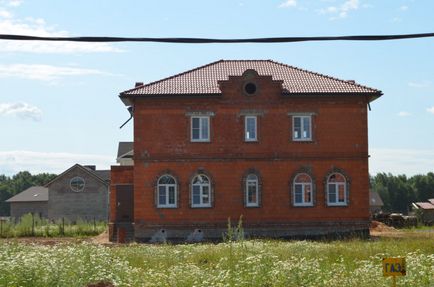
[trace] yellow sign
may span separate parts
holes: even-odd
[[[406,269],[405,258],[383,258],[382,262],[383,268],[383,275],[386,276],[405,276],[406,274]]]

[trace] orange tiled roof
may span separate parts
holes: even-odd
[[[283,94],[319,94],[328,93],[335,94],[337,93],[381,95],[381,91],[354,83],[354,81],[348,81],[342,80],[321,74],[305,70],[270,60],[221,60],[166,78],[130,89],[121,93],[121,97],[153,95],[180,95],[203,94],[220,94],[221,92],[219,88],[218,81],[223,80],[227,80],[229,76],[241,76],[246,69],[253,69],[257,71],[259,75],[271,75],[274,80],[283,80]]]

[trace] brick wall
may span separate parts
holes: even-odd
[[[344,220],[369,220],[369,190],[367,160],[353,159],[355,160],[280,160],[271,162],[265,161],[244,161],[246,160],[202,162],[151,163],[146,166],[137,164],[135,175],[135,222],[172,223],[201,222],[226,222],[228,218],[237,219],[242,214],[246,224],[262,221],[266,222],[311,221],[331,220],[335,219]],[[349,205],[344,207],[331,207],[326,205],[325,190],[325,180],[327,174],[336,167],[344,171],[350,180],[349,189]],[[314,179],[315,190],[314,207],[293,207],[291,199],[291,178],[301,168],[311,169],[311,174]],[[211,175],[214,195],[214,203],[212,208],[190,208],[190,181],[192,177],[198,170],[204,170]],[[178,208],[173,209],[157,208],[155,202],[155,186],[157,178],[166,169],[178,179],[179,189],[179,201]],[[242,179],[247,170],[254,168],[258,171],[262,180],[261,207],[257,208],[244,207],[243,199]]]
[[[242,213],[246,225],[276,223],[331,222],[367,222],[369,218],[368,148],[367,125],[367,98],[359,95],[298,95],[282,96],[281,83],[267,76],[259,76],[254,79],[258,89],[254,96],[246,96],[242,90],[245,79],[241,77],[233,77],[219,83],[223,95],[173,96],[169,97],[159,96],[134,100],[134,189],[136,234],[139,227],[147,224],[191,226],[197,223],[225,225],[227,218],[238,219]],[[291,205],[290,182],[295,172],[301,169],[309,170],[314,179],[315,188],[315,205],[311,207],[295,207]],[[344,207],[328,207],[325,202],[325,178],[331,170],[341,170],[350,180],[349,205]],[[190,179],[199,170],[204,170],[211,175],[214,189],[214,204],[212,208],[190,208]],[[174,209],[155,208],[155,184],[158,177],[168,170],[179,180],[179,206]],[[249,168],[259,171],[262,181],[262,204],[260,208],[246,208],[243,204],[242,178]],[[190,141],[190,115],[194,112],[207,112],[212,114],[210,121],[210,142],[198,143]],[[313,140],[308,142],[296,142],[292,140],[292,113],[312,113]],[[258,115],[258,142],[244,142],[244,114],[252,112]],[[112,170],[112,184],[116,183]]]
[[[133,166],[111,166],[111,174],[110,197],[110,222],[115,222],[116,214],[116,187],[117,185],[128,184],[132,184],[133,182]]]

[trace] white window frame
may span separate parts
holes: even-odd
[[[84,189],[86,184],[84,178],[83,178],[79,176],[74,176],[70,181],[70,189],[74,192],[79,193],[77,192],[82,192]]]
[[[259,183],[258,176],[255,174],[248,174],[246,178],[245,187],[245,203],[246,207],[258,207],[259,205]],[[256,202],[249,202],[249,185],[253,183],[255,187],[256,198]],[[255,176],[255,179],[249,179],[249,176],[251,175]]]
[[[245,127],[244,132],[244,137],[246,142],[254,142],[258,141],[258,137],[257,130],[258,132],[257,123],[257,116],[245,116],[245,120],[244,123]],[[254,133],[255,137],[253,138],[249,138],[248,135],[248,124],[247,124],[249,119],[253,119],[254,121]]]
[[[292,140],[295,141],[312,141],[312,116],[310,115],[293,115],[292,118]],[[295,120],[296,118],[300,118],[300,122],[301,136],[300,138],[296,138],[295,135]],[[307,118],[309,119],[309,137],[303,137],[304,125],[304,119]]]
[[[191,116],[191,130],[190,128],[191,136],[191,142],[209,142],[210,140],[210,116]],[[199,137],[198,139],[194,139],[193,136],[193,119],[199,119]],[[202,123],[203,125],[202,119],[207,119],[208,126],[207,127],[207,131],[208,137],[206,138],[204,138],[202,131]]]
[[[296,206],[313,206],[313,188],[312,179],[310,175],[303,173],[299,173],[294,177],[293,184],[293,205]],[[302,201],[301,203],[297,203],[296,200],[296,185],[301,185],[302,191]],[[307,175],[309,177],[310,181],[309,183],[303,182],[301,182],[297,183],[296,180],[298,176],[303,175],[303,174]],[[305,198],[306,186],[310,186],[310,202],[305,202]]]
[[[348,204],[347,191],[347,180],[343,174],[339,173],[333,173],[328,176],[327,181],[327,205],[330,206],[347,206]],[[344,178],[344,182],[330,182],[330,177],[334,175],[338,174]],[[331,203],[330,198],[330,187],[332,184],[335,188],[336,196],[336,201]],[[343,186],[344,196],[344,200],[343,202],[339,202],[339,186]]]
[[[203,174],[198,174],[193,177],[193,178],[191,182],[191,207],[194,208],[207,208],[211,207],[212,198],[211,181],[209,177]],[[198,186],[199,188],[200,203],[196,204],[194,202],[194,186]],[[202,176],[207,178],[208,179],[208,183],[193,183],[198,176]],[[204,187],[208,187],[208,203],[203,203],[204,195]]]
[[[157,207],[160,208],[177,208],[177,198],[178,194],[177,189],[177,183],[176,179],[172,176],[168,174],[163,174],[165,175],[160,176],[157,182]],[[166,176],[170,177],[174,180],[175,184],[160,184],[160,181],[162,177],[163,177]],[[165,189],[165,193],[166,203],[162,204],[160,204],[160,188],[162,185]],[[169,197],[170,187],[174,187],[174,203],[172,204],[169,203]]]

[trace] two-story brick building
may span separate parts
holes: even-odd
[[[281,237],[310,236],[352,232],[367,234],[369,227],[369,197],[367,109],[370,102],[382,95],[379,90],[268,60],[222,60],[148,84],[137,83],[135,88],[120,93],[124,105],[134,107],[134,136],[133,153],[134,166],[112,166],[111,179],[111,208],[110,229],[111,239],[128,236],[140,241],[220,239],[226,229],[228,218],[235,222],[242,215],[245,234],[249,236]]]

